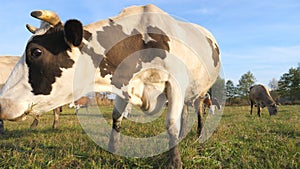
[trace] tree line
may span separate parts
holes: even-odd
[[[274,78],[269,82],[268,86],[271,90],[270,93],[274,100],[279,104],[300,104],[300,64],[299,62],[298,67],[294,68],[294,67],[290,68],[288,72],[282,75],[278,81]],[[256,79],[254,75],[249,71],[242,75],[237,85],[234,85],[233,81],[227,80],[225,84],[226,104],[229,105],[244,105],[249,104],[249,88],[256,83]]]

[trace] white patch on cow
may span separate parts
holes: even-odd
[[[74,73],[75,75],[73,79],[69,80],[72,81],[73,87],[72,85],[73,90],[72,91],[74,99],[76,100],[83,96],[87,93],[94,91],[95,79],[96,74],[99,72],[93,65],[93,61],[90,56],[84,53],[82,54],[80,50],[77,47],[76,50],[72,50],[72,56],[76,55],[80,57],[74,58],[73,58],[77,63],[74,68]],[[86,65],[91,65],[89,66]]]
[[[100,75],[100,71],[98,67],[95,74],[94,91],[108,92],[112,93],[112,87],[110,83],[111,81],[112,76],[111,74],[107,74],[103,79]]]
[[[95,53],[100,56],[102,52],[103,54],[105,49],[101,46],[97,40],[93,40],[89,42],[87,40],[83,39],[83,43],[86,45],[89,50],[93,49],[94,53]],[[97,39],[97,33],[92,32],[93,36],[92,34],[92,39]]]
[[[138,62],[135,67],[136,68],[138,68],[140,65]]]
[[[216,106],[215,105],[211,105],[209,109],[209,113],[212,115],[216,114],[214,113],[216,109]]]
[[[142,38],[143,40],[143,42],[144,40],[146,44],[147,43],[151,41],[157,41],[152,38],[147,34],[143,34]],[[150,31],[149,33],[151,33]]]

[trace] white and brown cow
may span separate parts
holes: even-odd
[[[221,107],[222,106],[218,103],[220,102],[215,98],[214,97],[212,98],[208,92],[204,97],[203,104],[204,114],[206,114],[206,108],[210,109],[209,110],[209,113],[212,114],[214,114],[216,107],[219,111]]]
[[[274,101],[266,87],[260,84],[259,85],[255,85],[251,87],[250,88],[250,95],[249,93],[251,108],[250,113],[252,116],[252,111],[254,103],[257,107],[257,111],[259,118],[261,114],[260,112],[260,108],[268,107],[269,114],[272,115],[276,115],[277,113],[277,106],[275,101]]]
[[[27,28],[34,34],[27,43],[25,53],[4,86],[0,94],[0,118],[4,120],[21,120],[29,114],[37,115],[62,105],[69,103],[94,89],[86,88],[89,84],[94,84],[94,76],[97,68],[100,68],[100,76],[102,85],[97,87],[99,92],[107,91],[117,94],[113,112],[113,128],[109,145],[109,151],[116,152],[122,117],[122,113],[128,103],[138,106],[146,113],[156,113],[168,98],[168,113],[166,121],[166,127],[169,135],[170,157],[170,163],[172,167],[181,168],[182,164],[178,149],[179,135],[182,126],[181,121],[182,113],[186,113],[183,108],[185,104],[205,94],[215,81],[219,73],[220,65],[218,44],[211,33],[201,26],[176,20],[160,9],[153,5],[145,6],[135,6],[124,9],[118,16],[83,26],[80,21],[72,19],[63,24],[55,13],[48,11],[34,11],[30,15],[43,21],[40,28],[27,25]]]

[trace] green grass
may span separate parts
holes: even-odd
[[[255,114],[249,115],[249,107],[226,107],[220,123],[218,127],[210,139],[201,144],[196,141],[196,124],[188,135],[179,145],[180,150],[185,168],[276,168],[300,168],[300,106],[281,106],[278,115],[270,117],[266,109],[263,109],[261,119]],[[29,127],[33,119],[30,118],[23,122],[18,123],[5,121],[5,134],[0,136],[0,168],[166,168],[168,161],[168,152],[153,157],[145,158],[128,158],[115,155],[108,152],[98,146],[88,137],[78,121],[77,117],[73,115],[73,110],[65,108],[60,118],[60,123],[58,129],[52,130],[53,113],[47,113],[42,117],[36,130],[30,130]],[[163,117],[150,124],[136,124],[125,119],[122,125],[123,129],[122,133],[137,136],[135,137],[154,135],[162,131],[165,123]],[[105,119],[111,123],[110,113],[111,107],[104,107],[102,110]]]

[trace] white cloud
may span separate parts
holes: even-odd
[[[215,9],[209,8],[200,8],[198,9],[193,9],[185,11],[184,14],[201,15],[210,15],[215,13]]]

